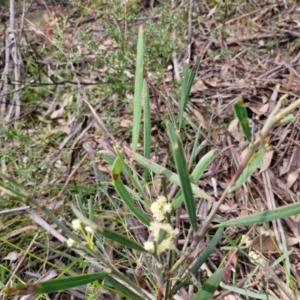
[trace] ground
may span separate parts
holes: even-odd
[[[1,175],[0,214],[1,288],[16,283],[32,283],[48,274],[48,280],[59,276],[89,273],[92,269],[72,260],[81,254],[69,249],[64,242],[75,216],[71,203],[87,216],[92,212],[103,226],[141,243],[147,241],[150,232],[122,199],[117,186],[113,164],[118,152],[124,150],[125,158],[120,181],[126,185],[137,205],[150,215],[149,204],[163,193],[170,202],[178,196],[177,185],[165,174],[156,174],[151,167],[154,163],[175,173],[177,165],[167,125],[169,119],[174,126],[183,147],[190,174],[204,154],[214,150],[214,157],[195,186],[203,190],[209,199],[219,200],[238,170],[249,148],[248,143],[234,113],[233,104],[242,99],[247,112],[253,141],[257,137],[281,97],[286,94],[283,108],[295,103],[300,96],[300,6],[296,0],[244,1],[239,0],[209,1],[99,1],[24,1],[17,2],[10,13],[8,0],[0,5],[0,67],[2,76],[0,83],[0,141]],[[226,274],[212,299],[299,299],[299,219],[297,215],[263,223],[226,228],[217,244],[193,278],[200,285],[186,284],[174,297],[165,295],[165,299],[191,299],[216,270],[225,265]],[[275,126],[261,143],[266,152],[263,163],[239,189],[227,194],[215,215],[213,224],[278,208],[299,202],[300,140],[299,106],[292,109],[293,120]],[[151,145],[148,164],[132,163],[137,157],[131,153],[136,103],[134,98],[137,43],[139,28],[143,28],[145,44],[143,74],[150,92]],[[97,237],[97,250],[123,274],[158,299],[162,299],[154,262],[146,259],[133,251],[124,252],[118,243]],[[101,284],[40,296],[40,299],[68,299],[72,296],[77,299],[122,299],[107,288],[114,284]],[[188,210],[182,203],[169,219],[181,230],[176,242],[181,255],[193,241]],[[184,62],[197,71],[184,109],[182,125],[178,125]],[[202,226],[214,203],[199,197],[195,197],[198,225]],[[201,256],[217,230],[211,227],[184,263],[187,268],[193,256]],[[252,250],[263,259],[264,269],[251,261]],[[143,136],[141,132],[135,152],[144,155]],[[247,247],[243,241],[245,235],[249,235],[251,246]],[[33,200],[21,203],[29,194]],[[56,217],[45,213],[48,208]],[[8,28],[13,29],[14,35],[8,34]],[[151,170],[146,175],[145,164]],[[7,192],[7,187],[13,188],[13,192]],[[140,123],[146,123],[144,115]]]

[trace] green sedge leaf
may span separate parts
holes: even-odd
[[[124,185],[120,178],[121,167],[122,165],[121,159],[117,156],[113,165],[112,170],[112,175],[113,183],[119,195],[126,205],[131,212],[143,223],[148,226],[149,226],[150,222],[150,218],[141,208],[137,207],[136,206],[130,194]]]
[[[151,117],[150,98],[148,85],[145,79],[144,82],[144,88],[143,86],[144,94],[144,98],[143,96],[144,102],[144,155],[147,159],[148,158],[150,157],[151,147]]]
[[[241,128],[245,136],[249,143],[251,142],[251,132],[247,115],[246,107],[245,106],[242,99],[241,99],[233,104],[233,109],[236,116],[239,122]]]
[[[137,49],[136,68],[135,79],[134,102],[133,119],[132,142],[132,147],[133,151],[136,151],[137,146],[139,139],[140,132],[141,116],[142,99],[143,79],[143,62],[144,46],[143,31],[142,27],[140,27],[138,35]]]
[[[120,282],[116,280],[111,276],[107,276],[105,279],[105,285],[113,287],[113,291],[117,294],[121,296],[128,298],[126,299],[139,300],[143,300],[145,299],[143,296],[143,298],[139,296],[132,291],[124,285],[120,283]]]
[[[220,268],[222,269],[219,269],[206,281],[202,287],[192,299],[193,300],[211,300],[213,295],[215,291],[218,287],[223,277],[224,272],[224,268]]]
[[[212,252],[213,252],[221,238],[224,230],[224,228],[219,228],[212,239],[209,244],[205,249],[199,256],[195,262],[194,262],[189,271],[186,275],[177,286],[173,289],[172,293],[174,294],[182,287],[186,285],[187,285],[190,280],[191,275],[195,275]]]
[[[235,286],[228,285],[221,282],[220,286],[228,290],[238,294],[243,295],[247,298],[253,299],[270,300],[282,300],[282,299],[272,296],[268,294],[267,295],[254,292],[248,289],[245,289],[239,288]]]
[[[183,76],[181,86],[181,92],[180,103],[178,120],[179,128],[181,128],[183,119],[183,115],[188,99],[191,89],[193,85],[194,81],[200,62],[200,57],[197,57],[197,60],[195,64],[190,73],[189,72],[189,68],[190,68],[189,64],[184,63],[183,70]]]
[[[214,157],[215,153],[215,151],[213,150],[211,150],[203,156],[197,164],[192,173],[190,177],[190,178],[193,183],[197,183],[199,179],[200,179],[207,167],[212,161]]]
[[[282,118],[279,122],[281,124],[289,123],[293,121],[294,117],[294,115],[292,114],[290,114]]]
[[[233,186],[229,191],[229,192],[233,192],[234,191],[244,184],[248,179],[261,164],[263,161],[265,153],[265,149],[263,148],[262,148],[259,150],[252,156],[247,165]]]
[[[196,209],[195,201],[193,196],[190,179],[188,174],[188,170],[183,149],[180,140],[175,131],[171,123],[167,121],[167,127],[169,138],[170,136],[171,145],[175,162],[177,171],[179,175],[180,183],[181,187],[187,212],[189,216],[189,220],[194,231],[196,232],[198,228],[197,224]]]
[[[300,203],[294,203],[296,204],[291,204],[272,210],[256,213],[249,216],[236,218],[232,220],[226,221],[219,224],[212,226],[215,228],[225,227],[242,226],[250,225],[254,224],[267,222],[292,216],[300,214]]]
[[[7,295],[31,295],[48,293],[52,293],[60,291],[66,290],[87,284],[106,277],[109,273],[105,271],[95,273],[91,274],[88,274],[70,277],[58,279],[51,280],[34,284],[26,284],[28,285],[19,284],[13,287],[2,290]]]
[[[144,106],[144,157],[149,158],[150,158],[151,146],[151,117],[150,98],[148,85],[146,81],[145,79],[143,88],[144,94],[143,100]],[[149,173],[149,169],[145,168],[143,174],[143,178],[145,182],[147,182]]]
[[[203,174],[203,173],[211,161],[213,160],[215,152],[214,150],[211,150],[200,159],[195,168],[190,176],[190,179],[191,183],[197,183]],[[183,201],[183,196],[182,191],[179,191],[175,198],[173,199],[172,204],[172,210],[174,210],[178,208],[181,204]]]
[[[181,86],[181,95],[180,99],[179,116],[178,115],[179,123],[179,128],[181,128],[183,117],[184,110],[187,102],[188,97],[188,93],[187,89],[188,85],[189,69],[189,64],[187,64],[185,63],[183,67],[183,76]]]
[[[139,244],[129,239],[125,236],[114,231],[104,228],[101,230],[97,231],[99,234],[124,246],[128,248],[137,250],[142,252],[146,252],[144,248]]]

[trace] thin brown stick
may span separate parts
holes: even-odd
[[[37,232],[36,234],[32,240],[24,253],[22,257],[15,268],[8,280],[6,284],[6,287],[8,287],[10,282],[17,272],[23,263],[27,255],[30,251],[30,250],[35,242],[36,238],[37,240],[38,234]]]

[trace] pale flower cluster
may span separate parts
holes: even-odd
[[[68,247],[72,247],[77,244],[76,243],[72,238],[71,238],[70,237],[67,241],[67,245]]]
[[[82,229],[81,228],[81,221],[79,219],[76,219],[72,220],[72,226],[75,231]]]
[[[264,264],[264,258],[259,254],[252,250],[252,251],[249,252],[249,258],[254,262],[256,262],[262,265]],[[250,236],[243,235],[242,238],[242,244],[244,244],[248,247],[250,247],[253,241],[248,237]]]
[[[89,227],[91,226],[86,226],[85,229],[87,233],[89,233],[93,234],[94,232],[93,228]]]
[[[79,219],[75,219],[73,220],[72,221],[72,226],[74,230],[74,231],[78,232],[78,231],[83,235],[86,240],[88,245],[92,248],[93,246],[93,241],[94,229],[89,226],[85,226],[83,229],[81,221]],[[72,247],[77,245],[76,241],[75,241],[71,238],[69,238],[66,243],[68,247]]]
[[[158,255],[163,252],[174,248],[173,239],[174,241],[175,236],[179,234],[179,230],[177,228],[175,229],[168,223],[162,223],[165,219],[167,214],[171,213],[171,204],[167,203],[167,199],[163,196],[160,196],[156,201],[152,203],[150,209],[153,214],[154,221],[150,223],[149,229],[150,235],[151,240],[145,242],[144,245],[145,250],[151,253],[157,252]]]
[[[250,250],[249,257],[253,262],[256,262],[262,265],[264,264],[264,258],[259,254],[252,250],[251,252]]]
[[[252,243],[252,241],[249,236],[245,235],[243,235],[242,238],[242,244],[244,244],[248,247],[250,247]]]
[[[166,215],[166,214],[171,212],[171,204],[169,203],[167,203],[167,201],[166,197],[162,196],[159,196],[156,201],[151,204],[150,209],[152,213],[155,220],[159,222],[161,222],[165,219]]]

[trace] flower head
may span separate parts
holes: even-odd
[[[80,230],[81,228],[81,221],[78,219],[74,219],[72,222],[72,226],[74,230]]]
[[[248,237],[250,236],[243,235],[242,238],[242,244],[244,244],[249,247],[252,243],[252,240]]]
[[[152,253],[154,252],[155,248],[153,241],[146,241],[144,244],[144,249],[149,252]]]
[[[174,244],[173,242],[174,238],[179,232],[179,231],[176,227],[175,229],[168,223],[162,223],[155,221],[150,223],[149,229],[152,235],[153,241],[156,243],[157,247],[157,253],[159,254],[167,250],[172,249],[174,248]]]
[[[159,196],[156,201],[151,204],[150,209],[153,214],[154,219],[159,222],[163,221],[165,219],[166,215],[166,214],[171,212],[171,204],[169,203],[167,203],[167,201],[166,197],[162,196]]]
[[[260,255],[254,251],[252,250],[251,252],[250,250],[249,257],[253,262],[257,262],[262,265],[264,264],[264,258]]]
[[[92,229],[90,226],[86,226],[85,229],[87,233],[94,233],[93,227]]]
[[[73,239],[69,238],[67,241],[67,246],[70,247],[74,246],[76,243]]]

